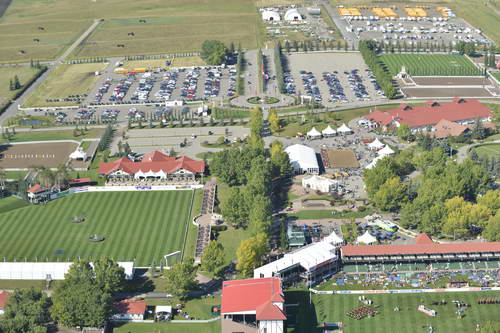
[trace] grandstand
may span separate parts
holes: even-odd
[[[341,248],[341,256],[344,272],[349,273],[374,272],[384,272],[391,271],[396,272],[458,270],[483,270],[500,268],[500,242],[462,243],[447,243],[443,244],[435,243],[426,234],[422,234],[416,238],[416,244],[398,245],[353,245],[349,244]]]

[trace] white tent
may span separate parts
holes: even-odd
[[[336,234],[334,230],[330,235],[324,238],[323,241],[325,241],[335,245],[344,243],[343,242],[343,239]]]
[[[384,157],[386,156],[384,155],[385,156],[380,155],[378,156],[369,164],[364,168],[369,169],[370,169],[374,167],[377,163],[378,161]]]
[[[342,134],[345,134],[352,133],[352,131],[345,123],[337,129],[337,133],[338,132]]]
[[[321,138],[322,136],[321,132],[320,132],[314,127],[308,132],[307,132],[306,136],[310,139],[314,139]]]
[[[319,166],[315,151],[310,147],[298,144],[296,144],[286,148],[285,151],[289,156],[290,162],[295,172],[300,174],[304,173],[315,174],[319,174]]]
[[[275,11],[268,10],[264,10],[262,13],[262,19],[265,21],[280,21],[281,19],[279,13],[278,13]]]
[[[85,160],[86,158],[86,154],[81,147],[78,147],[75,151],[70,154],[70,159],[77,160]]]
[[[298,11],[297,9],[293,8],[291,9],[290,9],[285,13],[284,18],[287,21],[300,21],[303,19],[301,15]]]
[[[313,190],[319,191],[324,193],[328,193],[332,191],[337,184],[337,182],[331,179],[315,175],[310,175],[312,176],[305,176],[302,180],[302,186],[306,188],[309,188]]]
[[[356,243],[370,244],[374,243],[378,240],[367,231],[363,234],[363,235],[358,237],[356,241],[358,242]]]
[[[374,141],[369,144],[368,145],[369,148],[373,150],[378,150],[384,147],[385,145],[385,144],[381,142],[377,137]]]
[[[333,130],[329,124],[327,128],[326,128],[322,131],[322,135],[326,137],[330,137],[336,135],[337,132],[334,129]]]
[[[384,148],[378,151],[379,156],[384,156],[391,155],[395,153],[396,152],[392,149],[391,149],[387,144]]]

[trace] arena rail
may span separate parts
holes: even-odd
[[[398,289],[376,290],[347,290],[327,291],[323,291],[317,290],[310,288],[309,291],[315,294],[320,295],[330,295],[363,294],[394,294],[417,293],[432,293],[455,292],[467,292],[490,291],[500,291],[500,287],[468,287],[466,288],[448,288],[426,289]]]

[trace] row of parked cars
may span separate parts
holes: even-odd
[[[116,85],[112,94],[109,98],[109,101],[113,102],[118,101],[122,101],[129,90],[131,85],[132,85],[132,81],[131,80],[127,78],[128,79],[123,79]]]
[[[200,75],[200,69],[198,68],[194,68],[194,69],[187,72],[185,80],[183,82],[181,89],[181,96],[186,99],[190,100],[194,100],[196,98],[197,86]]]
[[[174,90],[175,90],[177,83],[178,75],[178,71],[168,71],[163,74],[162,82],[161,80],[160,85],[160,86],[159,90],[155,93],[155,98],[158,100],[170,100]]]
[[[131,101],[138,102],[144,102],[149,100],[149,95],[152,90],[155,83],[155,79],[152,77],[151,73],[147,72],[149,73],[144,73],[143,77],[139,80],[139,83],[131,98]]]
[[[288,94],[295,94],[296,92],[296,87],[293,76],[290,70],[286,70],[283,75],[284,77],[285,92]]]
[[[345,94],[344,89],[336,73],[324,72],[322,75],[324,80],[327,84],[329,89],[330,97],[330,102],[340,103],[344,103],[348,102],[347,98]]]
[[[317,80],[312,72],[307,72],[302,70],[301,72],[300,70],[300,75],[303,82],[304,88],[307,95],[311,97],[314,101],[318,102],[322,102],[322,97],[319,88],[317,84]]]
[[[375,76],[371,70],[369,69],[365,69],[366,72],[377,94],[378,95],[384,97],[386,97],[385,96],[381,87],[376,80]]]
[[[344,72],[348,77],[348,81],[351,89],[357,100],[360,101],[370,100],[370,96],[364,84],[363,85],[363,80],[359,74],[357,69],[355,69],[348,72]]]

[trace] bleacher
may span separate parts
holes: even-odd
[[[490,261],[486,261],[481,261],[448,262],[417,263],[383,263],[385,264],[378,263],[368,264],[370,263],[362,264],[344,264],[342,270],[345,273],[368,273],[391,272],[418,272],[441,271],[452,271],[492,269],[500,269],[500,261],[494,260]]]

